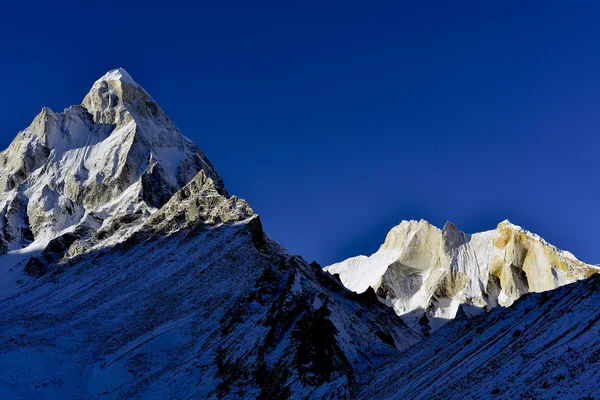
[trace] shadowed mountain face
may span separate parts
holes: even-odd
[[[291,255],[264,234],[259,218],[244,200],[228,194],[220,178],[200,149],[184,137],[146,92],[122,69],[112,71],[96,82],[81,106],[72,107],[59,114],[46,109],[0,155],[0,327],[0,392],[3,398],[329,398],[348,397],[357,392],[363,373],[384,358],[393,357],[421,339],[390,310],[379,303],[373,291],[358,295],[346,290],[336,279],[322,272],[320,267]]]
[[[538,236],[506,221],[501,222],[495,230],[473,234],[464,234],[448,221],[442,230],[422,220],[418,221],[404,221],[389,232],[384,243],[378,251],[370,257],[358,256],[330,266],[326,270],[339,276],[346,287],[359,293],[369,288],[373,288],[382,302],[390,306],[416,331],[428,334],[459,314],[474,315],[498,306],[509,306],[524,294],[551,290],[571,282],[586,278],[600,270],[597,266],[585,264],[570,253],[556,248]]]
[[[460,318],[449,323],[402,355],[384,362],[373,372],[358,398],[399,399],[586,399],[599,398],[598,378],[600,366],[600,275],[596,274],[589,278],[548,292],[525,295],[508,308],[499,307],[489,313],[470,319]]]

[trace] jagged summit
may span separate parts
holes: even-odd
[[[95,82],[95,85],[103,81],[110,81],[114,80],[121,81],[128,84],[133,85],[139,86],[124,68],[120,67],[108,72],[103,76]]]
[[[354,257],[326,268],[331,274],[339,274],[344,286],[361,294],[370,287],[375,289],[381,301],[390,306],[417,331],[435,329],[456,316],[460,307],[464,313],[471,314],[498,306],[508,306],[524,294],[549,290],[587,277],[600,270],[596,267],[583,263],[570,253],[559,249],[547,242],[539,236],[511,223],[507,220],[500,222],[494,230],[472,234],[462,233],[452,222],[447,222],[441,230],[424,220],[416,221],[404,221],[392,228],[378,251],[369,257],[363,256]]]
[[[81,105],[68,107],[61,114],[44,107],[28,128],[20,132],[7,149],[0,153],[0,254],[25,248],[34,243],[36,248],[42,248],[51,240],[66,232],[77,229],[94,230],[111,224],[114,219],[127,214],[134,214],[142,222],[201,171],[214,183],[216,191],[227,196],[225,186],[215,169],[199,148],[182,134],[151,97],[124,69],[120,68],[109,72],[94,83]]]
[[[133,79],[124,69],[120,68],[108,72],[94,83],[91,89],[82,102],[82,106],[86,108],[88,112],[94,116],[94,121],[98,123],[125,123],[131,119],[158,119],[165,123],[168,118],[147,92],[138,84]]]

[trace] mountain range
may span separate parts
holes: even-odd
[[[0,393],[5,399],[40,398],[261,398],[465,398],[530,396],[536,398],[599,394],[593,383],[600,358],[596,339],[600,329],[597,267],[588,265],[518,226],[503,221],[495,230],[468,236],[449,223],[441,230],[423,221],[403,222],[392,230],[379,251],[370,257],[357,257],[325,268],[291,254],[265,233],[259,217],[245,200],[229,194],[221,177],[199,147],[184,136],[146,91],[124,69],[116,69],[97,80],[81,104],[57,113],[45,107],[0,156]]]
[[[404,221],[390,231],[380,249],[369,257],[362,256],[354,257],[326,268],[328,272],[339,275],[344,286],[360,294],[369,288],[374,289],[382,302],[390,306],[415,330],[427,334],[435,330],[448,321],[455,318],[459,312],[471,316],[498,306],[508,307],[525,293],[547,291],[588,277],[600,270],[597,266],[583,263],[569,252],[560,250],[537,235],[507,221],[500,222],[495,230],[472,234],[463,233],[448,221],[442,230],[422,220],[418,221]]]

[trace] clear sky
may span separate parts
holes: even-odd
[[[326,265],[353,255],[374,253],[390,228],[404,219],[426,219],[440,227],[449,219],[466,232],[488,230],[507,218],[588,262],[600,263],[600,164],[600,3],[569,1],[459,2],[350,2],[198,2],[192,6],[177,2],[18,2],[0,5],[0,147],[6,148],[17,132],[27,126],[44,105],[58,111],[81,101],[93,82],[111,68],[124,67],[159,103],[186,136],[197,142],[221,173],[230,192],[246,199],[261,216],[267,232],[294,253]]]

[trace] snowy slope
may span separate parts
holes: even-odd
[[[202,398],[248,398],[344,396],[357,389],[357,377],[363,369],[383,358],[395,355],[420,339],[394,313],[379,303],[374,295],[354,295],[315,265],[309,265],[300,258],[291,256],[264,235],[258,218],[242,200],[217,196],[212,188],[198,190],[200,179],[187,186],[126,241],[114,247],[106,247],[49,265],[43,275],[36,279],[22,274],[19,286],[0,297],[0,323],[4,328],[0,334],[0,391],[8,398],[58,397],[105,398],[143,397],[180,398],[195,396]],[[197,211],[207,204],[214,204],[218,216]],[[13,267],[22,270],[23,264]]]
[[[497,307],[490,313],[471,319],[458,319],[449,323],[399,357],[390,359],[372,372],[359,398],[397,399],[588,399],[600,397],[599,375],[600,363],[600,275],[596,274],[588,279],[567,285],[552,291],[525,295],[508,308]]]
[[[357,296],[318,267],[290,254],[264,234],[259,218],[244,200],[228,195],[220,178],[197,147],[182,136],[151,98],[122,70],[112,71],[96,82],[82,105],[58,114],[45,110],[1,155],[0,169],[3,253],[0,257],[0,390],[1,399],[26,398],[347,398],[358,390],[363,372],[421,339],[375,297],[373,290]]]
[[[455,317],[460,305],[467,305],[462,309],[468,314],[475,314],[499,305],[508,306],[525,293],[550,290],[587,277],[600,270],[595,266],[585,264],[568,252],[559,250],[538,236],[506,221],[501,222],[495,230],[470,235],[459,231],[452,223],[447,223],[441,230],[425,221],[404,221],[389,232],[384,243],[376,253],[369,257],[361,256],[352,258],[325,268],[328,272],[339,275],[345,286],[359,294],[371,286],[383,302],[392,307],[414,330],[429,333]]]

